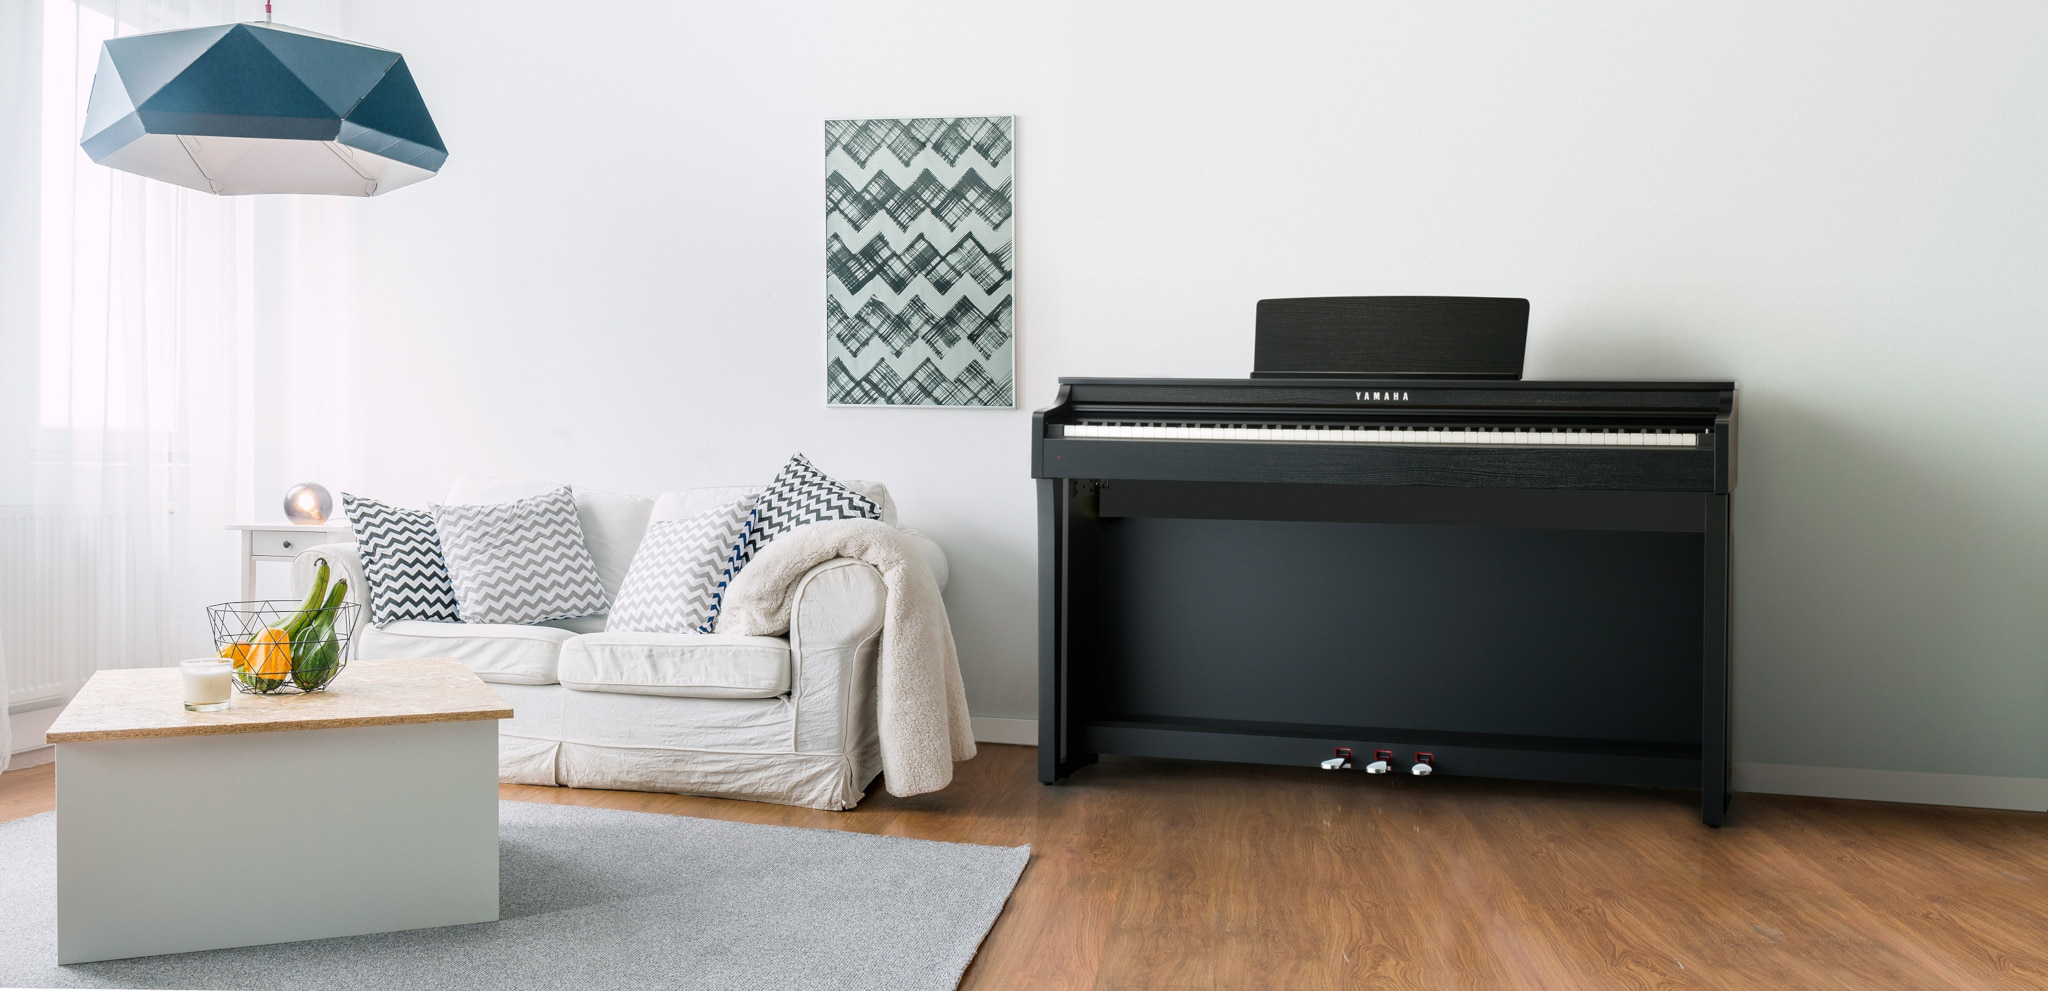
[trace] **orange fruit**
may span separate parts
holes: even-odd
[[[284,629],[267,628],[260,633],[251,644],[243,646],[248,652],[245,668],[260,678],[281,680],[291,672],[290,644]]]
[[[251,645],[244,643],[235,643],[222,648],[217,656],[231,661],[234,669],[239,672],[248,670],[251,651]]]

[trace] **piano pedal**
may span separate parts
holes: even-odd
[[[1432,774],[1434,757],[1433,753],[1423,752],[1418,752],[1413,755],[1415,762],[1411,768],[1411,774],[1415,776],[1426,776]]]
[[[1374,761],[1367,765],[1364,770],[1371,774],[1385,774],[1391,771],[1391,761],[1395,758],[1392,750],[1374,750]]]
[[[1348,769],[1352,767],[1353,752],[1351,748],[1335,747],[1335,756],[1320,763],[1321,768],[1327,770]]]

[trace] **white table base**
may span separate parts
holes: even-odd
[[[58,955],[60,964],[490,921],[498,917],[497,720],[472,720],[309,730],[60,743],[57,761]]]

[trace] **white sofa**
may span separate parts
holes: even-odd
[[[800,584],[786,637],[605,632],[602,615],[531,626],[397,621],[379,627],[368,623],[367,584],[353,544],[327,544],[302,551],[294,561],[294,593],[303,594],[321,557],[350,584],[349,599],[363,604],[366,618],[357,630],[354,657],[455,657],[511,703],[516,715],[500,724],[500,775],[505,782],[711,795],[828,809],[852,809],[880,769],[874,695],[876,647],[884,613],[884,584],[874,567],[841,558],[815,567]],[[645,530],[652,521],[688,517],[758,491],[759,486],[679,489],[656,499],[578,488],[574,491],[585,538],[607,592],[615,596]],[[537,495],[555,485],[466,476],[454,482],[445,504],[489,504]],[[943,589],[948,572],[944,554],[927,538],[906,529]],[[846,482],[881,506],[884,522],[896,525],[895,506],[881,483]]]

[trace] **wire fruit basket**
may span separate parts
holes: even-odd
[[[219,656],[232,662],[232,674],[239,692],[259,694],[294,694],[324,690],[344,668],[351,653],[351,640],[362,607],[357,603],[347,602],[306,607],[294,600],[259,600],[216,604],[206,607]]]

